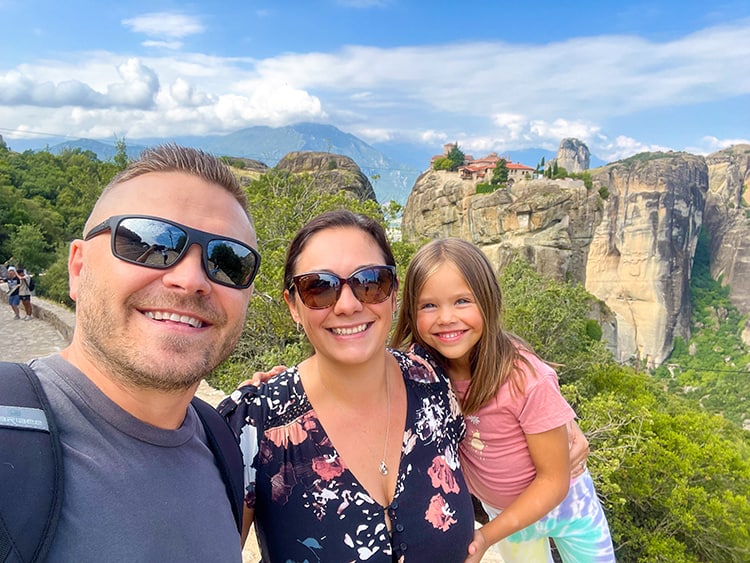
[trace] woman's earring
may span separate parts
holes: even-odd
[[[300,323],[298,322],[296,322],[296,329],[298,333],[300,333],[302,332]]]

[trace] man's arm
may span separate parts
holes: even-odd
[[[244,547],[251,527],[254,521],[254,509],[251,509],[246,506],[245,505],[243,513],[243,520],[241,536],[241,546]]]
[[[586,470],[586,461],[590,452],[590,448],[588,440],[583,433],[575,420],[571,420],[567,425],[569,444],[569,453],[571,473],[571,478],[575,478],[581,475]]]

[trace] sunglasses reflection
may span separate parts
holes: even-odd
[[[256,250],[240,241],[225,238],[155,217],[145,216],[113,216],[90,230],[83,240],[88,240],[108,230],[112,231],[112,252],[118,258],[128,262],[152,268],[163,269],[170,268],[183,258],[188,248],[193,244],[201,246],[204,269],[209,278],[214,282],[234,288],[243,289],[251,285],[259,268],[260,256]]]
[[[162,260],[162,265],[167,265],[171,264],[175,261],[175,257],[170,257],[167,247],[159,244],[152,244],[141,254],[134,260],[141,263],[152,263],[155,261],[150,259],[153,254],[160,253]]]

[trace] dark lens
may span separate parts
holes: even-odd
[[[374,267],[361,270],[355,273],[351,278],[351,287],[357,299],[364,303],[371,304],[381,303],[386,300],[391,293],[393,285],[393,275],[390,269],[383,267]]]
[[[175,263],[183,251],[188,235],[181,229],[173,225],[153,219],[137,218],[126,218],[119,222],[116,230],[114,242],[114,248],[116,255],[126,260],[155,267],[168,267]]]
[[[213,240],[208,243],[207,253],[208,259],[209,277],[218,282],[229,285],[246,286],[251,282],[256,270],[257,264],[256,256],[249,248],[228,240]]]
[[[334,276],[322,273],[311,273],[299,277],[295,279],[295,285],[298,291],[299,296],[304,305],[309,308],[318,309],[326,308],[331,306],[336,302],[340,287],[339,279]]]

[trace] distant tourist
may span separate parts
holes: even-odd
[[[23,320],[26,321],[33,319],[33,310],[31,300],[33,289],[33,284],[31,275],[26,271],[24,267],[19,264],[17,268],[17,274],[20,284],[19,283],[18,293],[21,305],[22,305],[25,313]]]
[[[8,302],[14,314],[14,320],[20,320],[20,289],[21,281],[14,266],[9,266],[7,269],[7,276],[6,281],[8,288]]]

